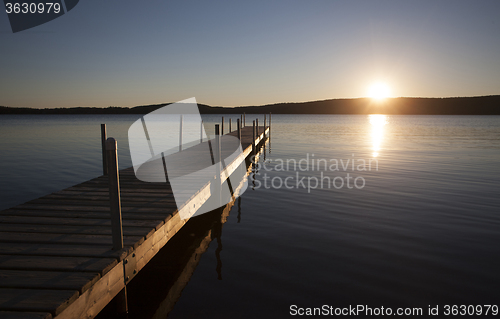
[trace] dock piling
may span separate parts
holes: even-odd
[[[224,117],[222,117],[222,120],[220,130],[220,135],[224,135]]]
[[[264,133],[263,131],[264,137],[264,141],[266,138],[266,114],[264,114]]]
[[[270,111],[269,116],[269,126],[268,124],[269,128],[269,139],[271,135],[271,114],[272,114]]]
[[[256,152],[255,138],[256,140],[256,132],[255,119],[253,122],[253,133],[252,138],[253,136],[252,146],[252,150],[254,156]]]
[[[214,159],[216,168],[215,185],[214,189],[215,195],[214,193],[215,198],[218,202],[220,205],[221,191],[221,141],[220,136],[219,125],[215,124],[215,147],[213,151],[214,153]]]
[[[122,222],[121,207],[120,188],[118,168],[117,147],[117,141],[113,138],[108,138],[106,141],[106,148],[108,165],[109,187],[109,193],[111,220],[113,248],[115,250],[119,250],[123,248],[123,235]]]
[[[106,158],[106,141],[107,137],[106,128],[106,124],[101,124],[101,136],[102,154],[103,174],[103,175],[107,175],[108,171],[107,163]]]
[[[229,118],[229,131],[227,132],[231,133],[232,129],[232,120],[233,119]]]
[[[240,119],[237,119],[237,136],[240,141],[241,141],[241,124]]]
[[[246,114],[244,111],[243,116],[243,127],[247,126],[246,125]]]
[[[255,121],[256,123],[256,138],[260,137],[259,136],[259,128],[258,119],[257,117]]]

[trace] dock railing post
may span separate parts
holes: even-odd
[[[224,117],[222,117],[222,120],[220,130],[220,135],[224,135]]]
[[[106,141],[107,137],[106,130],[106,124],[101,124],[101,135],[102,155],[102,159],[103,171],[103,175],[107,175],[108,171],[108,168],[106,158]]]
[[[122,224],[121,207],[120,188],[118,167],[117,148],[117,141],[113,138],[108,138],[106,142],[106,148],[108,165],[109,187],[110,208],[112,232],[113,250],[119,250],[123,248],[123,235]]]
[[[106,141],[106,147],[108,168],[109,184],[110,212],[112,231],[113,250],[119,250],[123,248],[123,232],[122,225],[121,206],[120,189],[117,152],[117,141],[113,138],[108,138]],[[123,315],[128,313],[127,292],[125,286],[118,294],[116,297],[117,303],[117,312]]]
[[[263,138],[264,136],[264,142],[266,139],[266,114],[264,114],[264,130],[263,135],[264,133]]]
[[[271,114],[272,114],[270,111],[269,116],[269,139],[271,135]]]
[[[183,127],[183,116],[181,113],[180,118],[180,124],[179,141],[179,151],[182,151],[182,143]]]
[[[243,116],[243,127],[247,126],[246,125],[246,114],[244,111]]]
[[[231,133],[232,129],[232,120],[233,119],[229,118],[229,129],[228,133]]]
[[[215,199],[216,199],[218,204],[220,204],[221,194],[221,141],[220,136],[219,125],[215,124],[215,149],[213,150],[214,154],[214,158],[216,169],[214,192]]]
[[[239,140],[241,141],[241,124],[240,119],[237,119],[237,135]]]
[[[240,124],[242,128],[243,126],[243,116],[244,115],[240,114]]]
[[[255,139],[256,133],[255,120],[253,122],[253,127],[252,144],[252,150],[254,156],[256,152]]]
[[[260,137],[259,133],[259,129],[258,118],[256,118],[256,139]]]

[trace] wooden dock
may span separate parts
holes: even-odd
[[[181,218],[169,183],[149,183],[137,180],[132,167],[119,171],[123,241],[123,249],[113,249],[113,236],[110,214],[109,176],[102,176],[0,212],[0,318],[94,318],[116,295],[126,296],[126,286],[135,276],[180,229],[188,221]],[[245,161],[269,137],[270,127],[258,126],[247,126],[227,134],[236,136],[240,135],[244,155],[234,160]],[[231,168],[240,163],[230,163],[221,173],[222,178],[231,174]]]

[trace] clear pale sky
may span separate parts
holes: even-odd
[[[32,29],[12,34],[6,13],[0,12],[0,105],[37,107],[110,106],[130,106],[177,101],[196,96],[198,102],[216,106],[262,105],[270,103],[365,97],[371,83],[383,81],[391,88],[392,96],[432,97],[471,96],[500,94],[500,1],[312,1],[170,1],[82,0],[73,10],[59,18]]]

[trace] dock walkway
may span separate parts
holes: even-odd
[[[0,318],[93,318],[117,295],[187,221],[181,219],[169,183],[148,183],[137,180],[132,167],[119,171],[124,249],[113,251],[108,181],[108,176],[102,176],[0,212]],[[241,128],[241,142],[245,159],[252,154],[252,141],[258,145],[264,142],[269,133],[269,127],[258,126],[259,135],[254,139],[252,125]],[[237,130],[228,135],[238,136]]]

